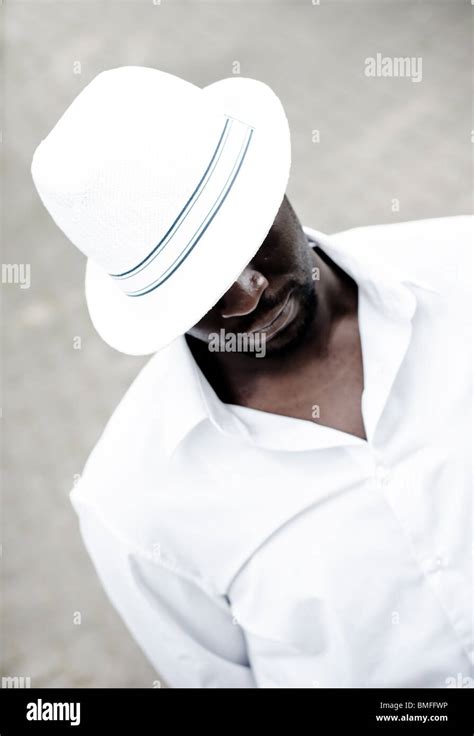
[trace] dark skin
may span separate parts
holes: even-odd
[[[308,239],[286,195],[271,228],[258,252],[224,296],[186,335],[189,346],[200,368],[222,401],[272,413],[315,422],[366,439],[361,409],[361,398],[363,387],[363,368],[358,319],[358,287],[352,278],[341,269],[319,248],[308,248]],[[266,356],[258,359],[254,353],[236,352],[209,352],[209,335],[223,329],[229,333],[259,333],[265,337]]]

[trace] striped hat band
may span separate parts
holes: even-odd
[[[146,257],[133,267],[122,273],[109,274],[129,297],[143,296],[153,291],[168,280],[190,254],[220,210],[237,178],[250,145],[254,128],[236,119],[226,115],[221,132],[211,157],[192,194],[167,231]]]

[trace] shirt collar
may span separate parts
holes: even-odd
[[[209,421],[221,432],[248,436],[248,431],[244,423],[237,418],[218,397],[195,361],[184,335],[181,335],[154,357],[169,366],[162,385],[166,386],[161,398],[162,416],[166,423],[166,432],[164,433],[163,448],[167,455],[171,456],[180,443],[202,422]]]
[[[309,238],[321,246],[322,250],[327,252],[334,262],[353,278],[361,289],[370,290],[372,294],[378,294],[384,302],[387,289],[391,293],[402,292],[404,283],[415,286],[434,293],[438,293],[434,285],[427,279],[423,280],[416,276],[407,274],[397,263],[395,259],[387,259],[383,246],[383,229],[386,225],[363,228],[355,228],[330,235],[306,226],[302,227]],[[368,228],[372,233],[379,229],[381,240],[380,247],[376,248],[372,246],[369,251],[363,252],[365,237],[364,232]]]

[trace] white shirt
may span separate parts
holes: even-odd
[[[198,368],[183,337],[150,359],[117,407],[71,495],[86,546],[110,599],[152,664],[172,687],[221,688],[286,687],[447,687],[454,683],[472,686],[474,654],[472,606],[471,341],[470,291],[472,218],[458,217],[354,229],[329,237],[305,227],[334,261],[355,279],[359,288],[359,319],[364,371],[362,410],[367,440],[311,422],[222,403]]]

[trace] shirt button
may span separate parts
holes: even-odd
[[[426,561],[425,566],[427,573],[434,573],[442,571],[446,564],[446,559],[439,555]]]
[[[389,468],[382,464],[378,464],[375,469],[375,476],[377,480],[380,484],[384,484],[387,482],[390,472]]]

